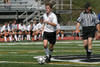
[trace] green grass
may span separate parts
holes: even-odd
[[[47,63],[43,65],[39,65],[37,62],[37,60],[32,57],[39,56],[45,56],[45,53],[43,49],[43,45],[42,42],[18,42],[18,43],[16,42],[14,46],[12,43],[0,43],[0,60],[0,67],[90,67],[88,66],[95,67],[99,67],[100,64],[83,64],[71,62],[62,62],[58,61],[60,62],[54,61],[56,62],[52,61],[51,63],[47,64]],[[57,56],[58,55],[85,55],[85,51],[83,47],[82,41],[57,41],[57,43],[54,47],[54,50],[53,55]],[[100,45],[94,46],[96,45],[93,45],[93,54],[100,54]],[[100,44],[100,42],[95,42],[94,44]],[[70,42],[68,43],[60,43],[62,42]],[[29,43],[27,44],[20,44],[22,43]],[[35,44],[36,43],[41,43],[39,44]],[[12,45],[7,45],[7,44],[11,44]],[[3,62],[1,62],[1,61],[5,61]],[[30,44],[31,43],[32,43],[34,44]],[[76,43],[77,42],[79,43]]]

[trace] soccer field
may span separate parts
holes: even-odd
[[[99,58],[100,56],[100,42],[99,40],[93,41],[93,52],[92,54],[94,55],[92,61],[90,62],[83,60],[85,59],[85,55],[86,55],[85,51],[83,47],[83,42],[81,41],[76,40],[78,41],[57,41],[56,45],[54,46],[54,50],[53,55],[52,62],[43,64],[44,65],[40,65],[37,63],[37,59],[35,57],[41,56],[45,56],[45,53],[43,49],[43,45],[42,42],[38,41],[40,42],[20,42],[4,43],[0,43],[0,67],[90,67],[88,66],[95,67],[100,67],[100,62],[99,64],[100,60]],[[54,59],[55,58],[57,59]]]

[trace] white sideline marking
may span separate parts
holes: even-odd
[[[94,67],[96,65],[82,65],[76,64],[72,65],[73,63],[72,64],[64,63],[51,63],[53,62],[49,63],[49,65],[62,65],[60,66],[65,65],[65,66],[68,65],[69,66],[70,65],[75,67],[76,65],[76,67],[79,66],[83,66],[88,67],[89,66]],[[0,61],[0,63],[6,63],[10,64],[11,63],[24,64],[39,64],[36,62],[20,62],[8,61]]]
[[[43,42],[28,42],[24,43],[0,43],[0,45],[32,45],[36,44],[39,45],[43,44]],[[64,41],[66,42],[62,41],[58,41],[55,43],[60,44],[67,44],[74,43],[79,44],[84,42],[82,41]],[[100,43],[100,41],[93,41],[93,43]]]
[[[74,63],[78,64],[76,63],[83,64],[100,64],[100,62],[84,62],[80,61],[85,59],[80,59],[68,60],[62,60],[51,58],[51,61],[57,61],[55,62],[59,61],[62,62],[60,61],[65,62],[72,62],[72,64]],[[36,56],[32,58],[37,59],[41,56]],[[43,55],[42,57],[44,57]],[[96,59],[98,59],[97,57]]]
[[[92,46],[100,46],[100,44],[92,44]],[[82,44],[78,44],[78,46],[84,46]]]

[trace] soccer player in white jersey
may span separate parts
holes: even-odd
[[[3,35],[2,25],[1,24],[0,31],[0,37],[4,36]]]
[[[27,30],[27,26],[24,22],[23,27],[23,40],[26,40]]]
[[[8,25],[8,30],[9,38],[10,42],[13,41],[12,36],[12,23],[11,21]]]
[[[42,18],[41,16],[40,21],[36,26],[37,28],[36,32],[35,32],[38,37],[39,40],[41,40],[42,33],[44,24],[43,21],[43,16]]]
[[[46,13],[44,13],[43,18],[44,22],[43,20],[44,25],[44,29],[43,38],[44,49],[46,53],[46,62],[49,63],[50,61],[53,50],[54,45],[56,42],[56,29],[57,31],[56,27],[58,23],[57,18],[57,17],[52,11],[52,5],[51,4],[47,4],[46,7]],[[49,50],[48,47],[48,41],[49,43]]]
[[[18,41],[17,34],[17,27],[16,20],[14,20],[12,25],[13,29],[14,37],[15,41]]]
[[[8,24],[9,23],[5,22],[5,26],[4,24],[2,28],[4,35],[4,41],[7,42],[8,30]]]
[[[58,40],[58,36],[59,38],[61,33],[61,38],[63,41],[64,37],[64,32],[60,30],[60,24],[58,22],[57,27],[57,33],[56,31],[57,36],[57,40]]]
[[[25,31],[26,29],[25,30],[26,25],[25,24],[21,24],[21,29],[20,27],[21,31],[21,39],[23,42],[24,38]]]
[[[21,41],[22,39],[22,27],[23,29],[22,23],[19,23],[18,27],[19,25],[18,29],[19,27],[18,31],[19,29],[18,34],[18,41]]]
[[[34,37],[35,42],[37,40],[37,36],[36,32],[37,28],[38,30],[37,23],[36,19],[33,19],[33,30],[32,28],[33,34],[32,34]]]
[[[31,39],[31,34],[30,36],[31,32],[31,25],[33,24],[29,24],[27,27],[27,40],[30,41]]]

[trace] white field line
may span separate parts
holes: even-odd
[[[91,45],[97,48],[99,48],[96,46],[100,46],[100,44],[93,44]],[[76,44],[79,46],[84,46],[81,44]]]
[[[85,67],[88,67],[91,66],[91,67],[94,67],[95,65],[99,65],[99,64],[89,64],[89,63],[83,65],[83,64],[77,63],[74,64],[73,63],[71,64],[71,63],[67,63],[67,62],[66,63],[57,63],[57,62],[56,63],[53,63],[51,62],[51,63],[49,63],[49,65],[61,65],[62,66],[62,65],[65,65],[65,66],[74,66],[74,67],[78,67],[78,66],[85,66]],[[13,64],[13,63],[16,63],[16,64],[38,64],[37,62],[18,62],[17,61],[15,62],[15,61],[0,61],[0,64],[2,64],[3,63],[4,64],[4,63]],[[45,64],[44,64],[45,65]],[[89,64],[89,65],[88,64]]]
[[[32,56],[32,57],[37,55],[18,55],[14,54],[11,56],[23,56],[21,57],[26,56]],[[8,55],[0,54],[0,56],[10,56],[12,55]]]
[[[74,47],[69,46],[63,47],[65,46],[56,46],[53,48],[71,48],[69,49],[73,48],[71,49],[76,48],[84,48],[80,46],[84,46],[80,44],[77,45],[81,47],[74,46]],[[7,47],[10,48],[8,47],[14,48],[18,48],[19,47],[26,48],[31,46],[0,46],[1,47]],[[94,44],[92,45],[96,48],[100,48],[100,47],[97,46],[100,46],[100,44]],[[43,46],[34,46],[34,48],[43,48]],[[10,50],[13,51],[23,51],[21,50]],[[0,51],[2,51],[1,48]],[[9,49],[8,51],[10,51]],[[6,51],[6,50],[5,49],[5,51]],[[25,50],[24,49],[24,51],[25,51]]]
[[[0,45],[32,45],[36,44],[39,45],[44,43],[42,42],[27,42],[23,43],[0,43]],[[62,41],[58,41],[55,43],[60,44],[69,44],[74,43],[79,44],[84,42],[82,41],[64,41],[66,42]],[[100,41],[93,41],[93,43],[100,43]]]

